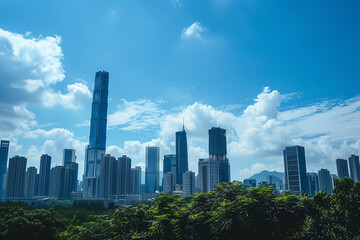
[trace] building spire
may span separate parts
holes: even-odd
[[[185,131],[184,128],[184,117],[183,120],[183,131]]]

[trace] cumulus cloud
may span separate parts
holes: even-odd
[[[56,105],[61,105],[66,108],[70,108],[75,109],[80,107],[83,100],[88,99],[91,95],[86,85],[82,83],[71,84],[67,86],[68,93],[64,93],[54,90],[57,83],[62,82],[65,78],[65,72],[62,65],[63,53],[60,45],[62,40],[60,36],[32,37],[31,33],[23,34],[13,33],[0,28],[0,77],[1,75],[0,88],[2,91],[0,98],[0,133],[7,135],[10,133],[18,133],[28,129],[36,124],[35,119],[35,115],[29,111],[29,106],[38,105],[46,107],[52,107]]]
[[[205,30],[205,29],[200,22],[194,22],[192,25],[186,28],[183,28],[181,35],[181,39],[185,40],[194,39],[202,39],[202,34]]]
[[[232,166],[243,170],[234,172],[232,178],[237,179],[244,178],[264,169],[271,170],[283,170],[282,151],[285,146],[298,144],[305,146],[308,166],[309,171],[315,171],[325,166],[334,172],[335,168],[335,159],[340,157],[347,158],[351,153],[359,154],[360,144],[359,136],[360,132],[360,114],[358,110],[360,106],[360,97],[343,100],[336,99],[317,103],[307,106],[280,111],[283,101],[290,101],[288,97],[284,97],[278,91],[265,87],[261,93],[254,99],[254,103],[248,106],[239,114],[235,114],[222,106],[220,108],[196,102],[191,105],[180,108],[174,108],[170,111],[162,111],[160,104],[156,105],[156,117],[153,122],[154,126],[158,123],[159,131],[156,141],[161,148],[162,155],[175,152],[175,131],[180,131],[184,120],[188,138],[189,165],[193,170],[197,170],[197,159],[208,156],[208,129],[214,126],[219,126],[227,130],[228,154]],[[118,153],[126,152],[139,162],[144,160],[145,143],[137,142],[125,142],[124,148],[119,148]],[[148,125],[147,120],[142,123],[141,112],[145,109],[139,109],[129,116],[136,116],[137,125]],[[131,117],[127,117],[125,122],[130,121]],[[116,146],[111,146],[110,150],[114,150]],[[132,149],[137,149],[134,153]]]
[[[45,153],[52,156],[52,166],[58,165],[62,165],[63,149],[68,148],[76,150],[77,160],[78,165],[79,163],[79,173],[82,174],[84,163],[84,157],[85,149],[87,142],[82,141],[75,136],[73,132],[63,128],[54,128],[49,130],[38,129],[30,131],[25,134],[24,138],[31,139],[35,139],[42,144],[39,146],[31,145],[27,151],[25,155],[28,159],[28,166],[39,166],[40,156]],[[13,150],[12,155],[18,154],[22,154],[22,147],[17,150]]]
[[[159,103],[146,99],[139,100],[135,101],[127,101],[124,99],[122,99],[120,104],[117,106],[117,110],[113,113],[108,115],[108,126],[110,127],[119,128],[123,130],[145,130],[151,126],[158,125],[159,118],[160,118],[164,115],[165,111],[159,108]]]

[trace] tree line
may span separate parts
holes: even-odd
[[[332,194],[326,194],[322,191],[310,196],[304,193],[300,196],[294,195],[287,191],[277,195],[272,187],[263,185],[256,187],[248,187],[236,180],[230,183],[219,183],[212,192],[204,193],[198,193],[194,196],[187,198],[183,198],[178,195],[163,194],[148,202],[125,206],[112,210],[90,207],[75,207],[69,202],[49,204],[47,208],[33,208],[23,204],[7,202],[0,204],[0,239],[7,239],[118,239],[167,239],[204,239],[208,240],[235,239],[346,239],[360,239],[360,182],[355,182],[351,178],[335,179],[335,187]]]

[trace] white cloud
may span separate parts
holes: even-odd
[[[180,8],[182,7],[182,2],[179,0],[171,0],[172,4],[177,7]]]
[[[1,75],[0,88],[3,94],[0,94],[0,134],[6,135],[13,134],[17,135],[35,125],[35,115],[28,110],[30,106],[39,105],[47,107],[52,107],[56,105],[60,105],[66,108],[77,109],[81,107],[84,100],[88,100],[91,95],[86,85],[79,83],[71,84],[67,86],[67,93],[62,93],[55,90],[57,83],[62,82],[65,78],[65,72],[62,64],[63,54],[60,44],[62,40],[60,36],[32,37],[30,32],[23,35],[6,31],[0,28],[0,77]]]
[[[228,156],[233,167],[244,170],[235,172],[234,179],[254,173],[259,170],[259,166],[272,170],[283,170],[282,151],[285,146],[297,144],[305,146],[309,171],[316,171],[322,167],[326,167],[334,172],[336,158],[347,158],[351,153],[360,154],[360,127],[359,123],[360,119],[360,97],[342,101],[337,99],[313,104],[308,106],[281,111],[279,109],[283,101],[290,101],[289,98],[284,98],[278,91],[265,87],[263,91],[254,99],[254,103],[246,107],[241,114],[235,115],[222,106],[219,108],[196,102],[191,105],[180,108],[174,108],[169,112],[162,111],[159,103],[156,107],[157,116],[153,121],[154,126],[159,125],[159,134],[156,140],[161,146],[162,155],[169,153],[174,153],[175,132],[181,130],[184,119],[188,142],[189,156],[189,165],[193,170],[197,170],[197,160],[202,157],[207,157],[208,141],[208,130],[213,126],[219,126],[227,130]],[[126,142],[124,147],[119,152],[126,152],[140,161],[144,158],[145,144],[138,142]],[[138,126],[148,125],[146,118],[142,124],[142,117],[135,117]],[[140,111],[130,115],[141,116]],[[123,122],[128,122],[133,117],[129,117]],[[131,148],[138,149],[132,152]],[[249,167],[255,163],[259,164]]]
[[[202,39],[202,33],[203,33],[205,29],[200,22],[194,22],[192,25],[187,28],[184,28],[182,31],[181,35],[181,39],[185,40],[192,39]]]
[[[151,126],[158,125],[159,119],[166,112],[158,107],[159,104],[160,103],[145,99],[134,101],[127,101],[124,99],[122,99],[120,104],[117,106],[117,110],[113,113],[108,115],[108,127],[118,127],[123,130],[145,130]]]

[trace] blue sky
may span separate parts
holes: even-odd
[[[0,122],[0,138],[11,140],[10,155],[20,154],[28,157],[28,164],[38,167],[40,154],[47,153],[53,156],[53,166],[61,162],[63,148],[75,148],[82,173],[85,144],[88,140],[91,97],[95,72],[99,70],[109,71],[110,77],[107,151],[117,157],[124,154],[131,157],[134,165],[144,166],[145,145],[157,145],[161,147],[161,155],[174,152],[175,131],[180,130],[183,117],[188,135],[190,169],[197,172],[197,159],[207,156],[207,130],[214,125],[227,128],[229,157],[233,179],[242,179],[264,169],[283,170],[282,149],[287,145],[300,144],[305,146],[308,171],[317,171],[324,167],[335,173],[335,158],[346,158],[352,153],[359,154],[360,142],[360,91],[360,28],[360,3],[356,1],[255,1],[223,0],[189,1],[181,0],[147,1],[133,0],[126,1],[1,1],[0,6]]]

